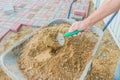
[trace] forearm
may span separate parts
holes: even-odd
[[[120,9],[120,0],[105,0],[103,4],[100,6],[102,7],[100,7],[92,14],[87,18],[85,20],[83,20],[89,24],[87,25],[91,25],[91,26],[95,24],[107,16],[116,11]]]

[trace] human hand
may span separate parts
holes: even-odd
[[[81,21],[73,23],[71,27],[69,28],[69,32],[72,32],[76,30],[83,30],[85,31],[83,32],[81,32],[76,35],[73,36],[79,36],[85,34],[83,33],[85,32],[89,30],[90,29],[92,25],[89,24],[89,22],[84,21]]]

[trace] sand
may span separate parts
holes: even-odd
[[[0,80],[12,80],[2,71],[4,70],[0,69]]]
[[[90,59],[92,54],[92,51],[97,41],[97,36],[91,32],[88,32],[84,35],[80,37],[72,38],[74,37],[65,38],[65,42],[64,46],[60,46],[56,40],[57,33],[59,32],[64,34],[64,33],[68,31],[70,25],[66,23],[60,23],[62,24],[53,25],[53,26],[42,29],[36,34],[28,41],[26,42],[21,50],[21,54],[19,58],[18,59],[19,66],[20,68],[28,79],[29,80],[48,80],[46,79],[53,80],[58,80],[56,79],[65,80],[75,80],[79,79],[87,63]]]

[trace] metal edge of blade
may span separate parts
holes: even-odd
[[[65,42],[64,37],[64,35],[62,33],[58,32],[57,36],[57,40],[60,45],[63,46]]]

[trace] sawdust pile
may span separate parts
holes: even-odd
[[[64,33],[68,31],[70,25],[67,23],[63,23],[58,25],[53,25],[52,27],[48,27],[41,30],[36,34],[28,41],[24,44],[22,49],[21,50],[21,54],[18,59],[19,66],[20,68],[28,79],[29,80],[39,80],[37,79],[44,80],[59,80],[57,79],[64,80],[75,80],[79,79],[81,74],[90,58],[91,58],[92,52],[93,49],[97,41],[97,36],[91,32],[88,32],[84,35],[80,37],[74,37],[65,38],[65,42],[64,46],[60,46],[57,41],[56,38],[58,32]]]

